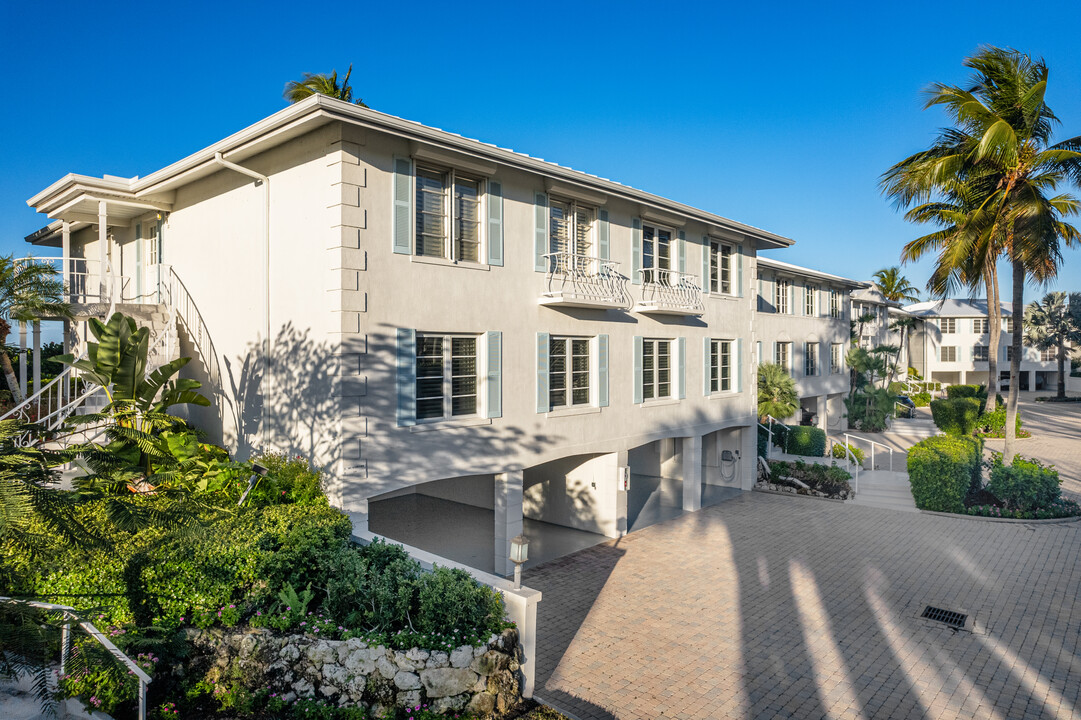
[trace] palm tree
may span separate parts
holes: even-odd
[[[901,337],[899,346],[896,353],[894,362],[890,369],[889,381],[887,387],[893,382],[894,372],[900,368],[900,362],[905,349],[906,340],[912,328],[915,327],[916,319],[909,316],[902,316],[893,320],[890,325],[891,330],[900,332]]]
[[[1024,339],[1026,343],[1040,350],[1057,350],[1058,377],[1057,397],[1061,399],[1066,398],[1065,377],[1065,367],[1067,355],[1067,344],[1075,346],[1081,342],[1081,293],[1075,292],[1069,294],[1067,304],[1067,294],[1063,292],[1052,292],[1045,295],[1041,301],[1031,303],[1026,310],[1024,316]]]
[[[336,69],[329,73],[304,73],[302,81],[290,81],[286,83],[283,95],[290,103],[295,103],[316,94],[321,94],[358,105],[367,108],[368,106],[360,99],[352,100],[352,89],[349,83],[352,67],[351,63],[344,78],[339,83]]]
[[[890,301],[901,303],[919,301],[919,292],[909,281],[905,276],[901,275],[899,267],[894,266],[876,271],[872,276],[879,291]]]
[[[795,414],[798,407],[798,395],[795,382],[784,367],[770,363],[766,363],[759,366],[758,373],[758,414],[760,419],[769,416],[783,420]]]
[[[15,259],[13,255],[0,256],[0,345],[5,345],[12,328],[12,321],[31,321],[42,317],[71,318],[71,311],[64,299],[64,288],[58,272],[51,265],[33,262],[29,259]],[[0,364],[16,405],[23,400],[10,358],[6,352],[0,352]]]
[[[963,63],[974,71],[970,89],[934,83],[928,90],[927,107],[941,105],[956,125],[942,132],[934,147],[893,167],[883,176],[883,189],[901,205],[945,197],[951,201],[963,196],[970,211],[942,251],[940,261],[947,273],[954,273],[978,260],[993,264],[1002,255],[1011,263],[1014,316],[1023,316],[1025,283],[1028,278],[1044,283],[1056,276],[1063,244],[1068,247],[1081,240],[1081,233],[1062,218],[1079,213],[1079,200],[1068,194],[1050,195],[1059,184],[1069,181],[1081,184],[1081,136],[1051,145],[1051,129],[1058,119],[1044,101],[1049,71],[1044,63],[1014,50],[986,47]],[[1022,344],[1021,332],[1013,334],[1004,454],[1008,462],[1013,457]],[[988,297],[989,314],[998,314],[998,302]],[[992,278],[984,267],[985,282]]]

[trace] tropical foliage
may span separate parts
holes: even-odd
[[[905,303],[917,302],[919,298],[919,292],[901,272],[899,267],[894,266],[876,271],[872,276],[876,286],[886,299],[894,302]]]
[[[1055,350],[1058,370],[1057,398],[1066,398],[1066,364],[1068,356],[1068,346],[1077,347],[1081,342],[1081,293],[1076,292],[1070,293],[1067,301],[1067,294],[1063,292],[1052,292],[1045,295],[1041,301],[1034,302],[1026,308],[1024,319],[1024,337],[1026,344],[1040,350]]]
[[[53,265],[36,263],[28,259],[17,259],[9,255],[0,257],[0,346],[6,345],[14,321],[30,321],[42,317],[65,318],[71,316],[70,309],[65,300],[63,283]],[[8,352],[0,352],[0,362],[7,384],[16,404],[23,400]]]
[[[764,363],[759,366],[758,375],[757,405],[759,418],[770,416],[782,420],[790,417],[795,414],[798,408],[798,397],[795,382],[786,369],[779,365],[770,363]]]
[[[290,81],[286,83],[283,95],[291,103],[296,103],[316,94],[324,95],[347,102],[351,102],[362,107],[368,107],[360,98],[353,100],[353,92],[349,82],[352,69],[351,63],[345,76],[339,81],[337,71],[333,69],[332,73],[303,73],[301,81]]]

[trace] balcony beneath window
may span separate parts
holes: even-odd
[[[668,269],[648,268],[639,271],[642,279],[642,299],[634,306],[633,310],[640,313],[662,315],[698,316],[704,314],[701,289],[695,275]]]
[[[630,304],[626,289],[626,278],[616,270],[618,263],[569,252],[558,252],[544,255],[548,269],[546,280],[546,290],[541,295],[539,302],[542,306],[611,309],[627,308]]]

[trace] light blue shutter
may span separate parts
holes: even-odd
[[[548,251],[548,199],[546,193],[535,193],[535,210],[534,269],[538,272],[544,272],[547,268],[544,256]]]
[[[643,402],[643,336],[634,336],[633,340],[634,344],[633,349],[633,403],[638,404]]]
[[[501,183],[493,181],[488,181],[488,265],[499,266],[504,266],[503,203]]]
[[[397,328],[397,423],[399,427],[416,425],[416,330],[404,328]]]
[[[711,393],[711,387],[710,383],[711,375],[711,338],[705,337],[703,340],[703,394],[708,397]]]
[[[740,298],[744,296],[744,254],[742,244],[736,246],[737,264],[737,294]]]
[[[606,334],[601,334],[597,336],[598,358],[598,370],[597,374],[598,392],[598,406],[606,408],[609,404],[609,336]]]
[[[632,284],[641,284],[641,278],[640,274],[642,246],[642,225],[640,219],[634,218],[632,221],[632,247],[631,280]],[[640,386],[637,393],[641,393]]]
[[[711,248],[709,236],[703,236],[702,241],[702,290],[707,293],[711,291],[710,284],[709,265]]]
[[[743,368],[744,364],[743,351],[743,342],[742,338],[736,338],[735,342],[736,350],[736,381],[735,386],[738,393],[743,391]]]
[[[538,413],[545,413],[549,411],[550,407],[549,384],[549,333],[537,332],[537,387],[536,408]]]
[[[502,379],[501,375],[502,361],[501,353],[502,347],[502,333],[498,331],[489,331],[487,335],[487,418],[502,418]]]
[[[601,260],[610,260],[610,236],[609,213],[606,209],[601,209],[598,213],[598,253]]]
[[[677,397],[683,400],[686,396],[686,337],[680,337],[677,341],[678,354],[677,377]]]
[[[679,272],[684,273],[686,272],[686,236],[684,231],[680,230],[678,233],[678,246],[677,250],[678,254],[678,268]]]
[[[394,199],[393,252],[400,254],[411,254],[412,200],[412,163],[408,158],[394,157]]]

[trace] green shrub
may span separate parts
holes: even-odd
[[[962,397],[953,399],[931,401],[930,406],[935,424],[948,435],[961,436],[971,435],[977,426],[982,404],[978,399],[970,397]]]
[[[417,597],[416,630],[435,636],[453,629],[490,627],[501,622],[505,614],[502,596],[491,588],[478,583],[463,570],[435,567],[432,572],[424,574],[419,580]]]
[[[820,428],[812,426],[787,426],[786,452],[790,454],[806,456],[821,457],[825,455],[826,443],[826,432]]]
[[[862,466],[865,456],[864,451],[860,448],[850,444],[838,443],[834,443],[832,449],[832,457],[842,459],[846,459],[848,456],[846,452],[846,446],[851,452],[852,456],[854,456],[858,464]]]
[[[254,460],[267,468],[267,474],[253,494],[259,497],[261,504],[286,503],[305,505],[315,504],[326,505],[327,501],[322,485],[322,474],[321,470],[311,468],[308,462],[298,455],[293,457],[277,453],[268,453]]]
[[[983,413],[979,418],[977,422],[977,429],[980,435],[990,437],[1004,437],[1005,432],[1006,414],[1006,409],[1004,405],[1000,405],[996,410],[989,413]],[[1015,428],[1018,437],[1030,437],[1029,432],[1022,430],[1022,420],[1019,413],[1015,419]]]
[[[987,488],[990,492],[1003,501],[1008,509],[1024,512],[1032,512],[1036,510],[1049,507],[1060,498],[1060,480],[1058,472],[1051,467],[1045,466],[1035,459],[1025,459],[1020,456],[1015,457],[1013,463],[1009,466],[1003,465],[1001,455],[996,454]]]
[[[946,387],[947,399],[970,398],[986,398],[987,392],[985,386],[974,384],[955,384]]]
[[[980,488],[981,481],[982,440],[977,438],[950,436],[930,437],[914,445],[908,452],[907,466],[913,497],[918,508],[926,510],[960,513],[964,510],[963,501],[970,489]]]
[[[929,406],[932,398],[929,392],[924,391],[911,395],[910,398],[916,407],[925,407]]]
[[[766,457],[767,455],[769,436],[768,431],[763,428],[760,425],[757,429],[757,452],[759,457]]]

